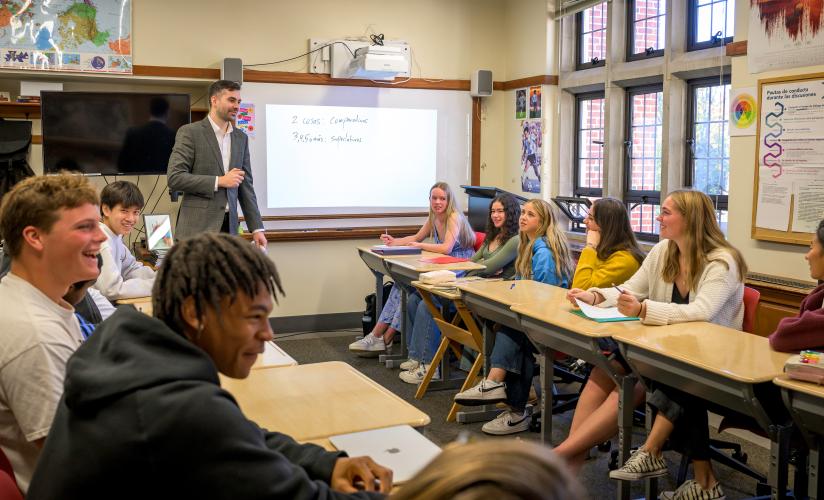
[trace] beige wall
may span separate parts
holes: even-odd
[[[731,137],[730,153],[731,161],[729,207],[729,240],[742,251],[751,271],[810,281],[809,269],[803,257],[807,249],[801,246],[789,245],[753,240],[751,236],[756,149],[756,136]],[[759,79],[819,72],[824,72],[824,66],[803,67],[790,70],[750,74],[746,56],[732,58],[732,74],[731,83],[733,88],[756,87]],[[747,39],[749,2],[736,2],[736,41]]]

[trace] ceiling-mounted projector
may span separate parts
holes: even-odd
[[[406,48],[398,46],[386,46],[372,45],[355,50],[355,55],[344,72],[343,78],[369,79],[376,80],[392,80],[399,74],[408,72],[409,66],[408,53]]]

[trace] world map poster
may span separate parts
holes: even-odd
[[[773,70],[824,64],[824,0],[750,0],[750,14],[747,51],[750,73],[756,73]]]
[[[0,67],[19,69],[113,73],[132,74],[131,4],[130,0],[0,0]]]

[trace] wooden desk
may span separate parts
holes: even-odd
[[[431,418],[344,362],[325,362],[282,368],[270,368],[251,370],[249,377],[243,380],[232,379],[221,376],[221,386],[234,395],[245,415],[263,428],[287,434],[299,441],[323,439],[335,435],[406,424],[416,427],[426,426]]]
[[[820,474],[824,473],[824,457],[821,452],[824,441],[824,387],[808,382],[791,379],[785,375],[774,378],[774,383],[781,387],[783,399],[794,421],[804,437],[809,447],[808,476],[808,498],[813,499],[821,498],[824,493],[824,477]]]
[[[116,304],[119,305],[127,304],[132,305],[139,311],[144,313],[147,315],[152,316],[153,312],[152,305],[152,296],[146,297],[141,297],[126,299],[122,299],[116,300]]]
[[[458,289],[462,292],[462,297],[467,306],[477,315],[514,329],[520,329],[520,325],[516,314],[511,310],[511,306],[518,304],[533,302],[537,303],[551,301],[555,293],[549,285],[529,280],[517,280],[513,281],[488,281],[472,282],[458,285]]]
[[[393,355],[381,355],[378,360],[386,363],[387,368],[392,368],[398,365],[407,358],[406,336],[412,331],[406,308],[407,301],[409,294],[413,289],[412,282],[418,280],[421,273],[439,270],[462,271],[486,269],[484,265],[469,261],[446,264],[436,264],[421,262],[424,258],[441,257],[444,255],[425,252],[421,255],[393,256],[385,258],[383,262],[392,279],[400,288],[402,294],[401,301],[401,309],[402,327],[400,331],[401,353]]]
[[[791,427],[790,422],[772,422],[758,395],[769,391],[773,379],[781,374],[789,355],[772,351],[766,338],[705,322],[693,322],[645,328],[629,333],[617,333],[612,336],[619,343],[622,353],[637,374],[645,378],[657,381],[753,418],[771,438],[771,455],[768,479],[774,498],[785,498],[787,486],[788,441]],[[653,487],[648,495],[655,495]]]
[[[375,278],[376,288],[375,287],[376,299],[376,316],[380,316],[383,306],[385,298],[383,296],[383,277],[389,273],[384,264],[385,258],[398,257],[389,255],[385,256],[371,251],[371,246],[362,246],[357,248],[359,255]],[[422,252],[420,258],[434,257],[441,255],[428,252]]]
[[[298,365],[298,362],[272,341],[270,341],[265,343],[264,353],[258,357],[252,367],[252,369],[257,369],[275,367],[293,366]]]
[[[454,288],[446,288],[415,281],[411,283],[418,290],[442,335],[442,339],[431,363],[441,365],[442,380],[448,382],[450,370],[447,349],[452,348],[459,360],[462,353],[459,346],[465,346],[479,353],[459,390],[464,391],[473,386],[480,371],[485,362],[483,335],[471,313],[462,301],[460,291]],[[445,319],[440,308],[435,303],[433,296],[454,305],[457,313],[451,322]],[[428,370],[414,397],[421,399],[429,387],[434,371]],[[447,417],[447,422],[454,421],[458,412],[459,405],[453,402]]]
[[[517,315],[520,330],[525,332],[539,348],[543,361],[540,380],[542,389],[541,412],[541,440],[549,445],[552,434],[552,419],[553,397],[551,386],[554,376],[554,364],[545,360],[553,360],[555,351],[562,352],[581,359],[601,369],[610,376],[619,388],[619,413],[618,417],[619,437],[619,463],[623,464],[628,457],[631,444],[634,408],[632,403],[634,390],[637,379],[632,373],[624,374],[603,354],[598,340],[620,333],[630,335],[645,328],[639,321],[598,323],[572,313],[573,307],[566,298],[567,289],[539,283],[543,300],[513,305],[510,310]],[[619,481],[618,498],[630,498],[630,482]]]

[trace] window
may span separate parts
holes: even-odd
[[[732,41],[734,34],[735,0],[689,0],[689,15],[688,50],[693,51],[726,44]]]
[[[661,167],[663,143],[662,139],[663,105],[663,93],[661,85],[631,89],[627,90],[627,111],[625,151],[626,150],[624,199],[630,210],[630,218],[633,229],[642,237],[653,237],[658,231],[655,219],[660,209]]]
[[[585,69],[604,65],[606,52],[607,3],[605,2],[585,10],[576,15],[577,21],[577,56],[576,69]]]
[[[605,99],[603,92],[595,93],[576,95],[575,155],[574,174],[574,197],[602,197],[603,175],[604,119]]]
[[[635,60],[650,57],[663,56],[665,44],[665,24],[666,0],[629,0],[628,5],[629,10],[628,15],[629,25],[628,29],[627,60]]]
[[[689,83],[689,102],[687,136],[686,184],[709,195],[715,204],[720,226],[726,232],[730,167],[728,109],[730,85],[728,77],[697,80]]]

